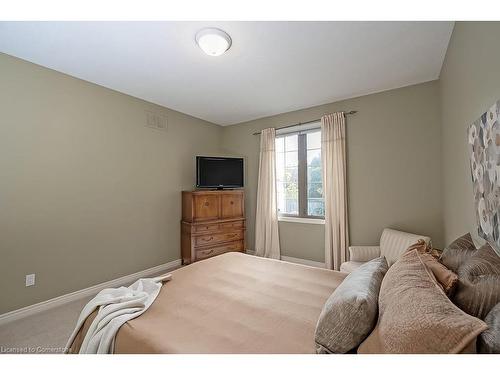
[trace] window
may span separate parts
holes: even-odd
[[[321,154],[321,133],[319,129],[302,132],[282,135],[276,137],[276,167],[278,210],[279,216],[294,216],[308,218],[324,218],[324,207],[322,181]]]

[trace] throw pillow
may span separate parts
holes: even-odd
[[[318,353],[345,353],[358,346],[368,335],[375,325],[377,318],[378,306],[378,296],[382,280],[388,268],[387,262],[383,256],[365,263],[348,275],[327,300],[319,317],[315,333],[315,340]]]

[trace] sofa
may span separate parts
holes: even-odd
[[[380,241],[379,257],[363,263],[346,276],[325,302],[316,326],[315,339],[317,353],[403,354],[432,353],[500,353],[500,250],[490,243],[485,243],[478,248],[469,233],[457,238],[441,252],[436,252],[430,247],[426,237],[385,230]],[[390,268],[382,253],[389,239],[403,241],[405,237],[413,243],[402,252]],[[365,253],[378,251],[364,247]],[[388,256],[397,256],[396,247],[391,248],[395,251]]]
[[[340,267],[340,271],[349,273],[365,263],[378,257],[383,256],[386,258],[389,267],[396,262],[401,255],[413,244],[422,239],[428,244],[430,243],[431,239],[427,236],[409,233],[404,232],[388,228],[383,230],[380,240],[380,244],[376,246],[349,246],[349,261],[342,263]]]

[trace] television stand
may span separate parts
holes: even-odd
[[[244,200],[244,191],[240,189],[232,190],[218,190],[206,190],[184,191],[182,193],[181,249],[182,263],[187,264],[231,251],[245,252],[245,223]]]

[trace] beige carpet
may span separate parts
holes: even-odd
[[[45,354],[62,353],[82,308],[92,298],[90,297],[66,304],[44,312],[8,323],[0,325],[0,354],[6,354],[26,353],[29,354]]]

